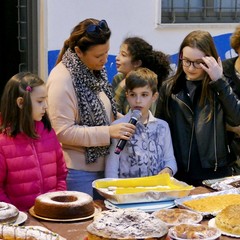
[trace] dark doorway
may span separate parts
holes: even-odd
[[[17,0],[2,0],[0,3],[1,14],[0,15],[0,29],[1,27],[0,48],[0,95],[2,95],[3,88],[10,77],[15,74],[19,72],[20,57],[20,53],[18,49],[18,15]]]
[[[0,15],[0,28],[1,30],[0,45],[0,98],[4,87],[7,81],[15,74],[21,71],[30,71],[37,74],[38,72],[38,23],[37,0],[1,0],[0,3],[1,14]]]

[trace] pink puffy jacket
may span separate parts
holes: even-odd
[[[0,201],[8,202],[16,206],[20,211],[26,211],[34,205],[35,198],[39,195],[48,192],[66,190],[66,179],[67,171],[61,147],[53,130],[49,132],[44,127],[42,122],[36,122],[36,130],[40,138],[38,139],[32,139],[21,133],[14,138],[10,137],[0,133]]]

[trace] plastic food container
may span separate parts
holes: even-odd
[[[203,218],[203,216],[199,213],[184,209],[174,208],[176,209],[163,209],[156,211],[152,213],[153,215],[161,220],[169,226],[169,227],[174,226],[180,224],[196,224],[200,222]]]
[[[221,237],[221,232],[216,228],[202,225],[200,224],[180,224],[170,228],[168,234],[169,238],[173,240],[191,240],[195,239],[208,240],[214,240],[219,239],[220,235]]]

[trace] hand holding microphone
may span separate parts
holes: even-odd
[[[133,110],[129,123],[134,125],[135,126],[142,115],[140,110]],[[122,151],[126,144],[127,140],[123,139],[120,139],[118,142],[118,143],[115,150],[115,154],[120,154],[121,150]]]

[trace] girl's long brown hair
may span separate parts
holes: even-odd
[[[209,32],[201,30],[196,30],[198,31],[193,31],[188,34],[184,39],[181,45],[180,44],[179,54],[179,58],[177,70],[174,76],[171,77],[169,81],[171,82],[172,87],[171,92],[176,92],[181,87],[183,83],[182,82],[183,77],[185,74],[183,70],[182,59],[181,61],[180,57],[182,54],[183,48],[187,47],[196,48],[203,52],[206,56],[210,56],[214,57],[217,61],[219,56],[216,49],[213,39]],[[207,117],[208,122],[211,118],[213,114],[213,96],[209,88],[209,83],[211,80],[208,74],[206,73],[204,78],[203,81],[202,91],[200,99],[200,106],[202,106],[206,103],[207,99],[210,103],[210,112]]]
[[[31,91],[27,90],[45,84],[45,82],[36,75],[32,73],[28,72],[20,72],[12,77],[7,83],[4,89],[3,94],[1,100],[1,106],[0,110],[1,114],[0,128],[0,132],[7,134],[10,136],[16,136],[20,132],[24,132],[28,136],[32,138],[39,138],[35,130],[35,126],[34,121],[32,115],[32,104],[30,96]],[[51,131],[51,123],[46,112],[41,121],[44,123],[44,127]],[[23,106],[21,110],[17,104],[17,98],[22,96],[23,100]]]

